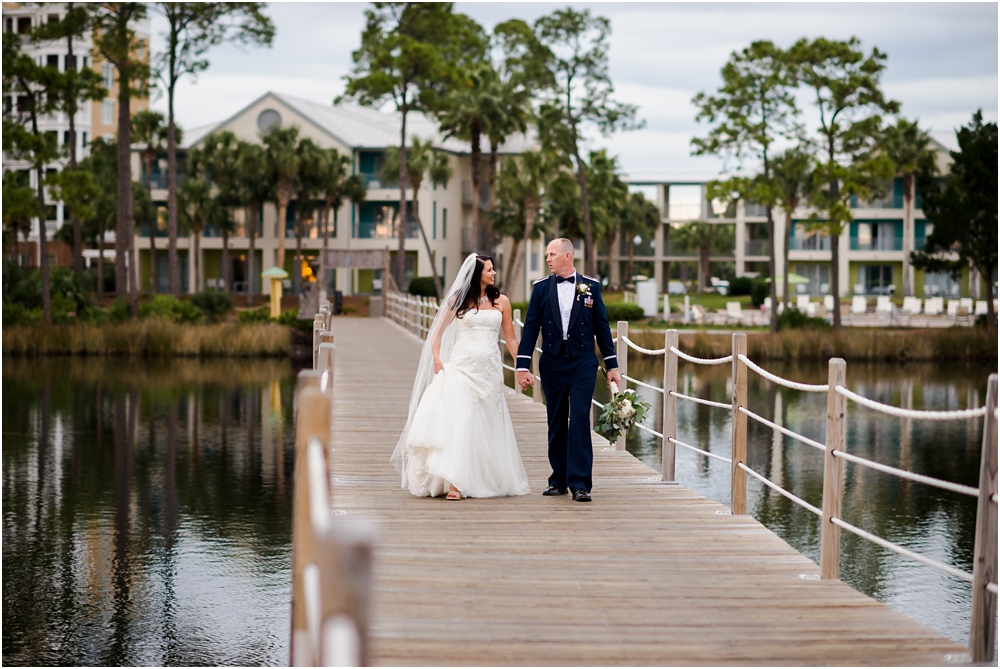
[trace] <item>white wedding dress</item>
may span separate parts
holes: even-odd
[[[402,487],[416,496],[439,496],[447,493],[451,483],[465,496],[477,498],[529,494],[527,476],[520,456],[504,395],[502,360],[497,346],[502,317],[501,311],[493,309],[471,310],[453,323],[457,330],[453,348],[443,370],[436,374],[421,396],[416,410],[392,460],[402,477]]]

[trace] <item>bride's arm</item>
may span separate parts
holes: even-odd
[[[502,319],[501,327],[507,348],[513,360],[517,361],[518,343],[516,338],[512,316],[512,310],[510,302],[506,296],[501,295],[498,301],[501,307]]]
[[[439,320],[431,333],[431,349],[433,357],[435,374],[443,369],[443,365],[440,359],[440,350],[442,338],[444,332],[455,318],[454,300],[451,304],[441,306],[446,311]]]

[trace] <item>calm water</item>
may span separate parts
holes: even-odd
[[[971,572],[976,518],[976,500],[846,463],[842,513],[847,522],[944,563]],[[840,573],[843,581],[964,646],[968,644],[972,586],[842,531]],[[847,451],[874,461],[970,486],[978,487],[983,421],[912,421],[891,417],[848,403]],[[950,410],[981,406],[985,400],[988,366],[913,364],[902,365],[847,363],[847,385],[852,391],[884,403],[928,410]],[[815,506],[822,507],[823,453],[748,418],[748,466]],[[749,411],[822,443],[825,438],[826,394],[783,389],[748,372]],[[820,519],[747,475],[747,507],[749,513],[818,565],[820,545]],[[731,456],[731,420],[729,411],[678,400],[678,440],[726,457]],[[730,465],[677,447],[677,482],[726,505],[730,504]],[[730,365],[706,367],[681,362],[678,383],[683,394],[728,403],[731,396]],[[783,377],[806,383],[827,383],[827,364],[769,364],[767,369]],[[656,470],[661,468],[660,439],[637,429],[627,449]],[[633,353],[629,361],[629,375],[662,388],[663,362],[652,363]],[[661,431],[662,395],[637,386],[636,391],[655,407],[644,423]],[[601,378],[597,400],[606,401],[608,395]]]
[[[3,360],[3,664],[12,665],[285,665],[289,631],[292,452],[291,404],[295,369],[286,361],[169,361],[79,360]],[[848,465],[843,508],[846,520],[959,568],[971,570],[975,516],[974,500]],[[967,643],[970,586],[843,533],[841,575],[846,582],[960,643]],[[907,422],[851,407],[848,451],[891,465],[974,486],[978,484],[981,422]],[[868,366],[849,362],[847,376],[850,388],[880,401],[926,409],[954,409],[983,404],[987,369],[949,365]],[[821,453],[775,434],[750,420],[748,458],[750,466],[814,504],[821,503],[822,463]],[[750,409],[822,442],[826,396],[780,390],[750,374]],[[749,512],[810,558],[818,562],[819,530],[817,518],[749,479]],[[680,440],[729,456],[730,429],[727,411],[679,402]],[[678,448],[677,469],[680,483],[728,505],[729,466]],[[727,403],[729,368],[681,366],[680,381],[684,393]],[[631,452],[658,470],[659,441],[640,431],[628,446]],[[825,383],[823,365],[770,366],[777,373],[804,382]],[[662,365],[640,363],[632,357],[630,374],[661,386]],[[660,429],[660,395],[638,389],[656,407],[648,423]]]
[[[144,361],[57,359],[27,361],[6,358],[3,364],[3,665],[286,665],[289,629],[292,453],[291,405],[295,371],[287,361]]]

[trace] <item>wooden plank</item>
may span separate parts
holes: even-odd
[[[541,497],[548,473],[544,406],[511,391],[506,399],[533,494],[527,496],[454,502],[410,496],[388,462],[405,420],[421,342],[386,319],[342,319],[332,322],[338,345],[333,413],[333,508],[349,517],[376,518],[381,529],[374,560],[370,660],[379,665],[806,665],[939,665],[962,648],[839,581],[803,580],[800,575],[818,576],[820,568],[749,516],[716,515],[727,507],[682,487],[658,482],[659,474],[624,451],[603,450],[606,442],[595,435],[594,503],[578,504],[565,497]]]

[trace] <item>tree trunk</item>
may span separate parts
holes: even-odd
[[[259,214],[259,209],[256,204],[252,204],[249,209],[248,223],[246,229],[249,241],[249,245],[247,265],[247,307],[252,306],[253,302],[255,273],[255,244]]]
[[[406,128],[407,106],[404,101],[401,110],[401,135],[399,155],[399,202],[397,216],[397,237],[398,241],[395,273],[397,288],[400,292],[405,292],[407,287],[404,283],[405,263],[406,215],[406,189],[408,181],[406,165],[407,161],[406,146]]]
[[[488,182],[489,186],[489,201],[488,208],[491,213],[495,208],[495,201],[496,197],[495,188],[497,172],[498,154],[498,146],[499,142],[495,140],[491,140],[490,145],[489,170]],[[492,230],[492,220],[490,217],[489,222],[490,229]]]
[[[631,278],[634,274],[634,236],[628,240],[628,262],[627,264],[629,281]]]
[[[914,178],[912,174],[903,174],[904,213],[903,226],[903,239],[902,248],[903,252],[902,271],[902,292],[905,297],[913,296],[913,289],[911,276],[910,253],[912,251],[911,242],[913,234],[914,223],[913,218],[914,188]]]
[[[789,278],[791,271],[789,264],[789,253],[792,236],[792,216],[794,211],[794,207],[785,211],[785,231],[783,249],[783,258],[784,274],[782,300],[787,310],[790,299],[790,280]],[[777,310],[777,304],[773,307]]]
[[[304,223],[303,218],[302,207],[297,206],[302,203],[300,199],[297,205],[295,229],[296,245],[296,250],[293,265],[293,291],[297,294],[302,294],[302,264],[303,260],[302,253],[302,236]]]
[[[224,285],[223,290],[228,293],[232,292],[230,272],[229,245],[229,231],[223,228],[222,235],[223,246],[221,259],[222,265],[221,277]]]
[[[778,332],[777,307],[777,294],[776,253],[773,214],[772,208],[769,204],[766,208],[768,233],[769,251],[770,291],[770,298],[771,304],[769,329],[772,334]],[[785,275],[788,273],[786,268]]]
[[[169,90],[169,116],[167,136],[167,158],[168,166],[167,177],[168,199],[168,289],[170,293],[176,296],[180,294],[180,283],[177,244],[178,228],[176,171],[177,167],[175,121],[174,123],[173,100],[174,90],[172,85]]]
[[[993,288],[997,274],[993,266],[987,265],[979,268],[979,272],[982,278],[985,279],[986,287],[985,295],[987,310],[986,314],[987,322],[987,331],[995,335],[997,330],[996,321],[997,316],[994,303],[993,292]]]
[[[44,166],[37,167],[37,197],[40,210],[39,221],[39,238],[40,266],[42,289],[42,308],[44,320],[52,325],[51,296],[48,255],[47,251],[46,210],[44,192]]]
[[[193,260],[194,276],[195,280],[194,285],[190,287],[190,292],[194,293],[199,291],[202,283],[200,255],[200,244],[201,232],[200,226],[193,230]]]
[[[471,162],[472,196],[472,205],[473,209],[472,228],[474,239],[473,247],[476,252],[488,254],[488,243],[485,232],[480,229],[481,171],[481,150],[480,146],[481,136],[481,125],[478,119],[474,119],[470,126]]]
[[[283,196],[279,193],[278,200],[278,220],[276,224],[277,230],[278,245],[277,254],[275,261],[276,266],[283,269],[285,258],[285,228],[286,224],[287,210],[289,203],[289,197]]]
[[[831,246],[831,269],[830,273],[831,281],[831,289],[834,299],[834,329],[838,331],[841,327],[839,279],[839,234],[830,234]]]
[[[73,255],[74,271],[78,279],[82,277],[83,269],[83,246],[82,225],[79,217],[75,212],[71,212],[71,220],[73,231]],[[74,98],[68,106],[67,113],[69,128],[68,132],[69,148],[69,160],[68,165],[70,170],[75,171],[77,167],[76,134],[75,122],[76,102]],[[67,36],[67,63],[72,62],[74,71],[80,71],[76,65],[73,44],[73,35],[71,31]],[[75,3],[68,3],[68,8],[71,13]]]
[[[97,292],[96,296],[99,303],[103,301],[104,297],[104,246],[105,232],[104,219],[100,217],[99,222],[98,245],[99,254],[98,259],[98,271]]]
[[[150,259],[151,275],[150,288],[153,295],[157,295],[158,289],[157,258],[155,242],[156,227],[156,219],[154,218],[148,223],[150,244]],[[145,157],[146,171],[147,191],[152,202],[152,164],[156,156],[148,152]],[[154,217],[156,215],[154,210]]]
[[[418,202],[416,196],[417,189],[414,187],[414,206],[415,218],[425,245],[425,248],[432,267],[432,273],[436,291],[439,299],[444,299],[444,289],[442,280],[437,270],[435,254],[431,250],[419,213]]]
[[[320,283],[320,288],[326,291],[326,251],[328,247],[329,217],[331,206],[329,199],[324,199],[324,202],[319,219],[320,223],[320,234],[322,238],[322,250],[320,256],[319,267],[319,271],[317,279]]]
[[[127,289],[132,317],[138,317],[137,292],[134,277],[134,262],[129,264],[132,270],[133,280],[129,285],[127,274],[126,259],[131,247],[130,241],[134,234],[134,217],[132,195],[131,150],[130,97],[129,85],[130,79],[128,71],[119,66],[118,121],[117,125],[118,191],[116,242],[116,295],[124,298]]]
[[[578,168],[577,173],[577,178],[581,191],[582,214],[584,225],[584,274],[592,277],[596,276],[596,256],[593,246],[591,218],[586,180],[585,164],[574,146],[574,155],[576,159]]]
[[[706,243],[701,245],[699,252],[699,293],[705,293],[709,283],[708,276],[710,272],[710,245]]]
[[[523,301],[528,299],[527,279],[523,276],[524,268],[527,264],[527,256],[529,244],[533,230],[539,204],[538,198],[530,197],[526,199],[525,220],[525,227],[523,237],[519,244],[517,239],[512,248],[513,265],[508,276],[512,279],[517,275],[523,283]],[[520,245],[520,253],[517,252]],[[508,292],[508,298],[512,297]]]

